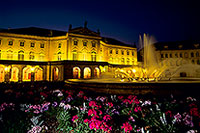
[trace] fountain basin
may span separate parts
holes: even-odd
[[[147,94],[158,95],[167,95],[171,94],[178,95],[187,95],[198,96],[198,92],[200,89],[200,79],[198,78],[175,78],[170,80],[163,80],[156,82],[143,82],[145,81],[137,82],[120,82],[116,80],[108,79],[101,80],[95,79],[86,80],[76,79],[69,79],[65,81],[65,86],[73,89],[74,88],[91,91],[96,93],[113,94],[130,94],[143,95]]]

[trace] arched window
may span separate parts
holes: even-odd
[[[77,55],[77,51],[75,50],[72,52],[73,56],[73,60],[77,60],[78,59]]]
[[[29,54],[29,58],[30,60],[34,60],[35,56],[34,57],[34,52],[30,52]]]
[[[185,58],[188,58],[188,53],[186,51],[184,54]]]
[[[194,53],[192,51],[191,56],[192,57],[194,57]]]
[[[42,53],[39,54],[39,59],[40,61],[44,61],[44,54]]]
[[[132,61],[132,65],[134,65],[135,61],[133,57]]]
[[[100,71],[98,67],[97,66],[94,70],[94,76],[95,78],[99,78],[100,74]]]
[[[0,82],[4,82],[5,78],[5,74],[4,67],[0,66]]]
[[[121,58],[121,63],[124,64],[125,63],[124,58]]]
[[[19,51],[18,54],[18,60],[24,60],[24,51]]]
[[[197,64],[200,65],[200,60],[197,60]]]
[[[91,69],[89,67],[85,67],[87,68],[84,68],[84,78],[87,78],[85,79],[90,78],[91,78]]]
[[[78,67],[74,67],[73,70],[73,78],[78,79],[80,79],[81,73],[81,69]]]
[[[91,54],[91,61],[96,61],[96,52],[93,51]]]
[[[199,52],[196,52],[196,57],[199,57]]]
[[[31,81],[31,67],[29,65],[27,68],[26,66],[23,70],[23,81]]]
[[[59,77],[59,69],[56,67],[54,67],[53,70],[53,81],[57,81]]]
[[[130,62],[130,59],[128,57],[127,59],[127,64],[131,63]]]
[[[18,82],[19,73],[19,69],[17,67],[13,67],[11,70],[11,81]]]
[[[43,80],[43,69],[39,67],[38,66],[35,70],[35,81],[39,81]]]
[[[58,52],[58,61],[62,60],[61,59],[61,52]]]
[[[13,51],[9,50],[7,52],[7,58],[8,60],[12,60],[13,58]]]

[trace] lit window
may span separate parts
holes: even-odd
[[[96,52],[92,52],[91,57],[91,61],[96,61]]]
[[[130,62],[130,59],[128,57],[127,59],[127,64],[131,63]]]
[[[180,55],[181,59],[183,56],[181,52]]]
[[[112,54],[112,50],[110,50],[110,54]]]
[[[83,46],[87,46],[87,42],[83,42]]]
[[[61,52],[58,52],[58,59],[60,62],[61,58]]]
[[[32,42],[31,45],[31,47],[34,47],[35,45],[36,44]]]
[[[73,60],[77,60],[78,59],[77,55],[77,51],[75,50],[71,53],[73,53]]]
[[[96,43],[94,42],[92,42],[92,47],[96,47]]]
[[[24,42],[20,42],[20,46],[24,46]]]
[[[30,60],[34,60],[34,52],[30,52],[29,54],[29,58]]]
[[[124,58],[123,59],[122,57],[121,62],[124,63]]]
[[[200,60],[197,60],[197,64],[200,65]]]
[[[196,57],[199,57],[199,52],[196,52]]]
[[[187,58],[188,58],[188,53],[184,53],[184,57]]]
[[[116,50],[116,54],[118,54],[118,50]]]
[[[193,65],[195,62],[193,59],[192,61]]]
[[[24,60],[24,51],[19,51],[18,54],[18,60]]]
[[[44,60],[44,55],[45,54],[41,53],[39,55],[39,60],[42,61]]]
[[[194,57],[194,53],[192,51],[191,56],[192,57]]]
[[[40,48],[44,48],[44,43],[41,43],[40,46]]]
[[[9,50],[8,52],[7,50],[7,58],[8,60],[12,60],[13,58],[13,51]]]
[[[178,54],[176,53],[175,52],[175,57],[178,58]]]
[[[129,51],[127,51],[127,55],[129,55]]]
[[[13,41],[9,41],[8,44],[8,45],[12,46],[13,45]]]
[[[74,41],[74,45],[77,46],[78,45],[78,41]]]
[[[61,43],[59,43],[58,46],[58,48],[61,48]]]
[[[124,51],[122,49],[121,54],[124,55]]]

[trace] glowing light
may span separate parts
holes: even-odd
[[[133,73],[135,73],[137,71],[134,69],[132,69]]]
[[[32,67],[31,70],[31,72],[34,72],[34,69],[36,68]]]

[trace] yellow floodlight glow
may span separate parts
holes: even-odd
[[[135,69],[132,70],[134,74],[136,71]]]
[[[31,70],[31,72],[34,72],[34,69],[36,68],[32,67]]]

